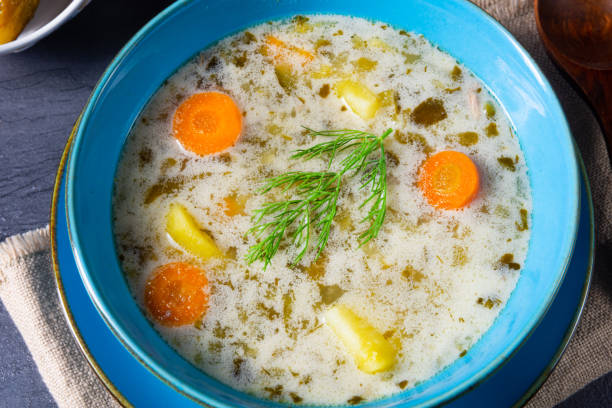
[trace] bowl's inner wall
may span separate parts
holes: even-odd
[[[467,354],[433,378],[406,392],[368,405],[388,406],[437,402],[456,394],[483,377],[507,358],[540,319],[555,294],[570,256],[577,226],[578,184],[576,161],[566,122],[554,94],[538,69],[511,37],[476,7],[467,2],[451,0],[399,0],[380,2],[374,8],[370,1],[298,0],[241,1],[237,0],[191,1],[185,0],[176,3],[158,17],[131,41],[105,75],[87,107],[74,144],[69,166],[67,196],[70,227],[77,263],[86,286],[96,305],[115,332],[139,358],[181,390],[200,400],[216,405],[224,402],[232,405],[269,406],[277,405],[238,393],[210,378],[184,360],[157,335],[132,299],[116,258],[111,227],[111,200],[114,174],[126,136],[140,111],[165,79],[200,50],[223,37],[259,22],[297,14],[327,13],[351,15],[387,22],[399,28],[420,33],[462,62],[487,84],[506,110],[519,138],[528,165],[534,205],[531,221],[532,235],[527,260],[514,293],[493,326]]]

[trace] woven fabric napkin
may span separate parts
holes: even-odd
[[[528,404],[529,408],[552,407],[598,377],[612,370],[612,277],[607,273],[612,268],[612,173],[600,129],[590,110],[548,58],[536,32],[532,0],[474,0],[505,26],[531,54],[547,76],[560,99],[574,135],[584,158],[592,187],[597,229],[597,246],[594,279],[584,314],[575,335],[558,365],[544,385]],[[10,238],[0,244],[0,297],[23,337],[41,374],[42,378],[60,407],[112,407],[119,406],[84,359],[66,323],[57,294],[50,257],[48,227]]]

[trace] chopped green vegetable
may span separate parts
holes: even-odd
[[[453,80],[456,81],[460,80],[462,76],[462,70],[458,67],[460,66],[455,65],[450,75]]]
[[[417,106],[411,113],[411,118],[414,123],[425,126],[430,126],[448,117],[442,100],[433,98],[428,98]]]
[[[500,257],[500,263],[507,266],[511,269],[515,270],[519,270],[520,268],[520,264],[514,262],[514,255],[511,253],[506,253]]]
[[[503,167],[511,171],[515,171],[516,170],[515,163],[513,159],[509,157],[502,156],[497,159],[498,163]]]
[[[244,67],[247,61],[248,60],[246,51],[245,50],[242,54],[236,55],[233,57],[232,62],[238,67]]]
[[[491,101],[487,101],[484,105],[485,110],[487,118],[491,119],[495,116],[496,112],[496,110],[492,102]]]
[[[496,123],[492,122],[485,128],[485,131],[488,137],[494,137],[500,134],[499,133]]]
[[[457,135],[459,144],[460,144],[467,147],[476,144],[478,141],[478,135],[476,132],[468,131],[469,132],[464,132],[460,133]]]
[[[355,396],[346,401],[350,405],[356,405],[364,401],[365,400],[361,397],[359,396]]]
[[[516,223],[516,226],[519,231],[524,231],[528,230],[529,226],[528,225],[528,213],[526,209],[520,209],[519,214],[520,212],[520,218],[521,222],[520,223]]]
[[[318,287],[322,302],[327,305],[330,305],[343,295],[346,291],[336,284],[332,285],[325,285],[319,284]]]
[[[412,64],[417,61],[421,58],[421,55],[417,54],[412,54],[404,52],[402,52],[402,54],[404,57],[404,62],[407,64]]]
[[[304,399],[297,394],[293,392],[290,392],[289,394],[295,404],[298,404],[302,402],[303,400]]]
[[[421,282],[425,277],[425,275],[421,272],[423,271],[418,270],[411,265],[407,264],[402,273],[402,276],[408,280],[417,283]]]
[[[330,91],[330,85],[328,84],[323,84],[319,91],[319,96],[323,97],[321,98],[325,98],[329,95]]]
[[[357,60],[352,62],[352,64],[358,72],[359,71],[364,72],[371,71],[376,68],[378,62],[369,59],[364,57],[362,57]]]
[[[405,133],[396,130],[394,134],[395,140],[402,144],[409,144],[418,146],[425,154],[433,153],[433,149],[428,143],[424,136],[418,133],[409,132]]]
[[[502,302],[501,300],[495,297],[489,297],[485,299],[481,297],[480,296],[477,300],[477,304],[481,305],[489,309],[491,309],[495,306],[499,306]]]
[[[297,77],[294,73],[290,65],[281,64],[276,66],[275,67],[275,74],[277,78],[279,85],[284,89],[287,94],[290,94],[295,88],[297,84]]]

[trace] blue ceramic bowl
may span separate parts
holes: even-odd
[[[501,103],[515,128],[527,162],[533,195],[532,234],[527,259],[520,279],[509,301],[491,328],[466,355],[432,378],[405,392],[363,405],[380,407],[435,405],[453,398],[485,378],[508,359],[530,334],[547,310],[559,287],[572,252],[576,234],[579,204],[577,164],[572,140],[561,108],[549,84],[531,58],[509,33],[478,8],[464,0],[390,0],[378,2],[373,8],[371,0],[180,0],[152,20],[123,48],[102,77],[86,107],[73,143],[67,180],[67,200],[70,235],[80,274],[94,303],[111,329],[136,358],[176,389],[198,401],[217,407],[272,407],[280,404],[258,399],[233,390],[206,375],[181,357],[156,333],[133,300],[119,266],[114,246],[111,225],[111,200],[114,174],[126,136],[142,108],[166,78],[199,51],[223,37],[260,22],[296,14],[323,13],[345,14],[383,21],[405,30],[420,33],[462,62],[484,81]]]

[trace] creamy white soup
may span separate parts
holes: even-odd
[[[531,205],[529,182],[523,154],[502,108],[468,69],[420,35],[358,18],[317,14],[261,24],[226,38],[200,53],[168,79],[153,96],[130,131],[116,175],[113,214],[117,252],[131,292],[162,337],[184,357],[212,377],[236,389],[261,397],[296,404],[355,404],[397,393],[425,380],[465,355],[491,325],[516,285],[528,249]],[[317,207],[324,194],[304,204],[310,217],[331,220],[327,224],[308,223],[304,212],[282,231],[276,248],[266,244],[270,228],[258,235],[252,228],[268,223],[275,229],[287,214],[259,211],[269,203],[285,203],[293,209],[306,202],[302,174],[320,177],[324,171],[337,179],[321,191],[336,198]],[[312,157],[292,157],[296,151],[307,151],[352,136],[350,148]],[[368,164],[342,174],[344,159],[371,142]],[[294,177],[295,184],[262,191],[271,178]],[[309,242],[292,240],[298,226],[306,224]],[[327,241],[316,257],[325,225],[329,227]],[[375,173],[378,190],[362,179]],[[318,191],[322,178],[308,188]],[[363,221],[373,207],[373,218]]]

